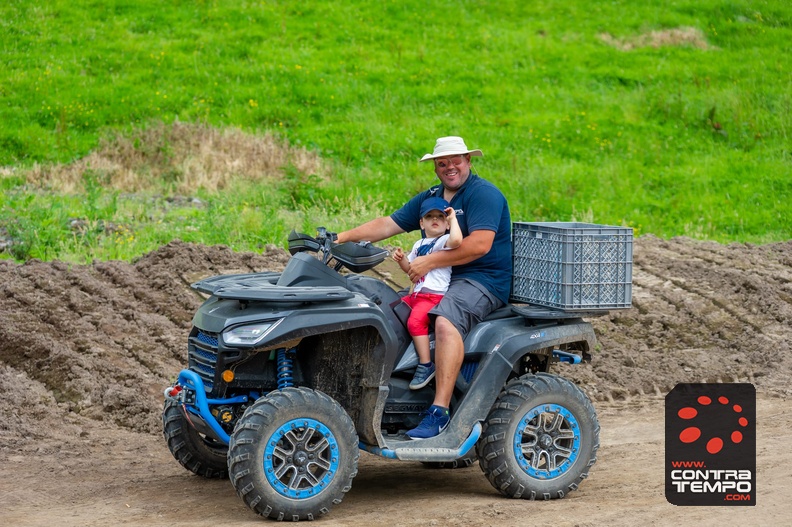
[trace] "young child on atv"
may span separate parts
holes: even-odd
[[[419,360],[419,364],[410,385],[411,389],[416,390],[424,387],[435,377],[436,369],[430,355],[429,330],[429,311],[440,301],[447,290],[451,279],[451,266],[434,269],[414,284],[411,293],[402,300],[412,308],[407,325],[409,333],[412,337]],[[399,247],[394,251],[393,258],[405,272],[409,272],[410,264],[414,259],[437,251],[457,248],[461,244],[463,237],[454,210],[444,198],[431,197],[422,202],[420,210],[420,226],[425,236],[415,243],[411,251],[407,256]]]

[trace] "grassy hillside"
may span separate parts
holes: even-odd
[[[786,1],[698,1],[650,2],[518,1],[248,2],[120,0],[30,2],[11,0],[0,5],[0,173],[0,242],[14,258],[131,258],[175,236],[209,243],[222,242],[240,249],[278,242],[291,227],[308,229],[323,221],[338,229],[392,209],[433,180],[432,168],[416,162],[441,135],[460,135],[486,155],[476,164],[480,174],[498,184],[510,200],[515,221],[586,221],[633,226],[637,233],[757,242],[789,239],[792,232],[792,157],[789,134],[792,129],[792,9]],[[272,166],[257,168],[260,141],[281,152]],[[236,140],[215,143],[216,153],[199,152],[208,135],[221,138],[231,129]]]

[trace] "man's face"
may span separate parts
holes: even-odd
[[[447,156],[434,159],[435,172],[438,177],[446,188],[450,190],[457,190],[465,183],[470,173],[470,154],[463,154],[461,155]]]

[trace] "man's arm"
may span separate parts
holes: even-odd
[[[377,242],[391,237],[404,232],[390,216],[384,216],[370,221],[350,230],[338,233],[337,243],[342,243],[350,241],[358,242],[363,241]]]
[[[437,268],[456,265],[461,265],[475,260],[488,253],[492,246],[495,236],[495,231],[485,230],[475,230],[468,235],[456,249],[447,251],[438,251],[417,258],[411,261],[409,275],[411,280],[415,282],[430,271]]]

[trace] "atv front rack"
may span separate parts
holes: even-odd
[[[223,299],[285,303],[304,302],[325,302],[346,300],[354,297],[354,293],[340,287],[309,287],[305,288],[274,286],[267,289],[249,288],[240,288],[218,289],[213,293],[215,297]]]
[[[276,285],[281,273],[266,272],[257,273],[215,276],[192,284],[192,288],[204,293],[223,299],[283,303],[306,302],[327,302],[351,299],[355,294],[340,286],[315,286],[305,287]]]

